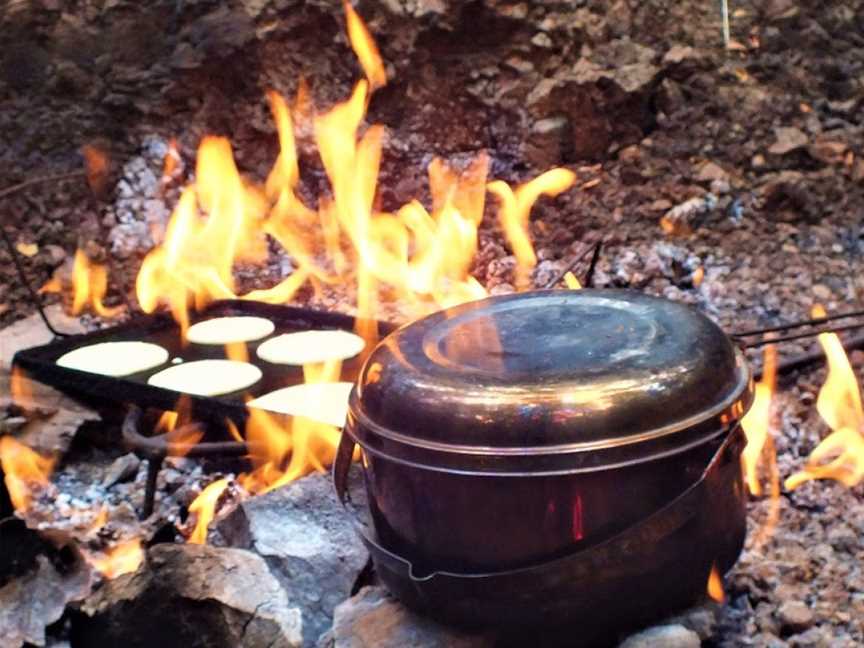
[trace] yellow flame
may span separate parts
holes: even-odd
[[[513,190],[502,181],[488,182],[490,159],[484,152],[459,169],[434,158],[427,168],[431,205],[413,199],[392,212],[382,212],[376,199],[379,169],[385,138],[384,127],[364,124],[371,92],[387,83],[382,60],[360,17],[345,3],[349,37],[367,78],[358,81],[348,99],[316,114],[304,82],[300,82],[293,108],[276,92],[267,93],[281,151],[265,182],[259,187],[240,177],[227,140],[208,136],[200,145],[195,183],[183,191],[166,230],[164,241],[146,256],[136,282],[138,301],[147,313],[165,304],[185,332],[189,324],[189,309],[198,309],[215,298],[243,298],[276,303],[288,302],[308,283],[318,294],[332,286],[356,288],[356,328],[371,350],[378,335],[377,324],[382,299],[399,303],[405,317],[414,317],[488,295],[471,271],[478,249],[478,230],[483,219],[487,189],[501,198],[500,220],[526,277],[536,260],[528,233],[529,212],[540,195],[556,195],[573,185],[574,173],[556,168]],[[323,467],[332,460],[340,436],[336,428],[300,418],[289,419],[255,410],[244,431],[254,469],[239,480],[249,492],[261,492]],[[259,264],[267,259],[267,237],[280,246],[297,268],[277,285],[239,295],[232,275],[238,263]],[[299,193],[300,166],[295,141],[300,134],[313,136],[330,188],[313,204]],[[306,380],[338,380],[338,368],[305,368]],[[228,348],[227,356],[242,358],[245,348]]]
[[[566,285],[569,289],[573,290],[577,290],[582,289],[582,285],[578,278],[569,270],[563,277]]]
[[[107,271],[104,265],[92,262],[83,249],[77,249],[74,258],[72,272],[72,300],[71,311],[73,315],[78,315],[88,309],[101,317],[108,319],[114,318],[122,311],[122,307],[108,307],[104,305],[103,300],[107,290]],[[64,282],[56,275],[39,289],[39,293],[59,293],[64,291]]]
[[[771,405],[776,386],[776,372],[777,354],[775,345],[767,345],[764,354],[762,379],[755,385],[755,397],[751,408],[743,418],[741,424],[746,434],[747,444],[742,454],[742,462],[744,467],[746,482],[751,493],[758,496],[762,494],[762,487],[759,477],[759,468],[765,456],[766,440],[770,437],[771,419]]]
[[[144,559],[144,550],[140,538],[134,538],[122,541],[101,552],[94,552],[82,549],[82,553],[86,561],[96,570],[109,580],[125,574],[136,571]]]
[[[208,529],[210,523],[215,515],[215,509],[219,499],[222,494],[229,485],[229,479],[223,478],[208,485],[189,506],[189,512],[196,515],[196,523],[192,533],[188,539],[188,542],[194,544],[206,544]]]
[[[350,42],[355,53],[373,90],[384,86],[387,81],[382,59],[375,43],[365,24],[356,13],[348,0],[343,0],[343,4],[347,22],[347,30]]]
[[[818,338],[827,358],[828,374],[817,398],[817,410],[832,431],[812,452],[804,469],[785,480],[785,487],[791,491],[810,479],[834,479],[849,487],[855,486],[864,479],[864,413],[857,379],[838,336],[833,333],[822,333]],[[817,304],[811,311],[814,318],[825,317],[825,310]]]
[[[41,455],[9,435],[2,435],[0,439],[0,466],[3,470],[4,476],[4,482],[12,503],[15,509],[22,512],[28,510],[33,499],[37,496],[38,492],[47,486],[56,461],[52,458]]]
[[[517,260],[517,288],[523,289],[527,287],[530,274],[537,262],[531,241],[529,230],[529,220],[531,208],[541,195],[556,196],[571,187],[575,180],[575,173],[565,169],[557,168],[546,172],[513,190],[503,181],[495,181],[489,184],[488,188],[500,201],[499,220],[503,230]]]

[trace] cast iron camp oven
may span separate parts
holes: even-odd
[[[714,323],[692,308],[667,300],[621,290],[539,291],[491,298],[442,311],[402,328],[384,339],[368,358],[351,395],[350,411],[334,470],[336,490],[344,501],[353,450],[360,447],[371,524],[359,526],[383,582],[405,603],[449,622],[470,626],[521,627],[565,625],[584,639],[647,621],[702,599],[713,564],[722,574],[736,562],[745,537],[745,500],[739,460],[744,441],[739,422],[752,400],[752,380],[743,355]]]

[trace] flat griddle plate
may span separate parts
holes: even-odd
[[[259,367],[263,374],[260,381],[248,389],[214,397],[190,395],[150,385],[146,383],[150,376],[170,366],[170,362],[150,370],[119,378],[90,373],[58,366],[56,362],[65,353],[84,346],[105,342],[124,341],[139,341],[157,344],[168,350],[170,359],[182,358],[184,362],[208,359],[223,359],[227,357],[223,345],[182,344],[178,325],[166,314],[143,316],[120,325],[89,333],[62,338],[45,345],[20,351],[13,357],[13,365],[24,371],[28,377],[90,402],[99,408],[131,404],[173,411],[181,397],[188,397],[194,417],[204,420],[222,421],[227,417],[241,425],[249,414],[244,401],[280,388],[304,383],[302,367],[269,363],[257,357],[256,348],[268,338],[285,333],[312,330],[337,330],[353,331],[355,318],[342,314],[242,300],[226,300],[213,303],[194,316],[193,322],[223,316],[255,316],[267,318],[276,326],[272,336],[246,344],[249,362]],[[358,357],[343,362],[341,380],[354,382],[360,370],[363,358]],[[396,328],[393,324],[379,323],[379,331],[383,336]]]

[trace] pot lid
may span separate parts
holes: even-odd
[[[503,449],[574,450],[605,448],[665,437],[692,427],[719,429],[740,418],[752,398],[751,376],[743,356],[716,324],[692,307],[629,290],[573,290],[540,291],[493,297],[440,311],[397,330],[378,345],[365,364],[352,397],[351,416],[373,426],[378,434],[440,449],[492,452]]]

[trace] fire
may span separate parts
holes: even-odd
[[[572,290],[577,290],[582,289],[582,285],[578,278],[570,271],[568,271],[563,278],[568,288]]]
[[[707,594],[715,601],[722,604],[725,600],[725,595],[722,578],[715,562],[711,568],[707,583]]]
[[[536,201],[541,195],[556,196],[571,187],[575,180],[575,174],[568,170],[559,168],[550,170],[531,181],[520,186],[514,191],[505,182],[497,181],[488,184],[488,190],[500,200],[499,220],[506,237],[512,248],[517,260],[517,288],[523,289],[528,286],[529,274],[537,262],[528,230],[530,211]]]
[[[217,503],[220,497],[229,484],[229,479],[223,478],[208,485],[193,502],[189,507],[189,512],[196,515],[196,521],[194,529],[188,540],[189,543],[198,544],[206,544],[208,527],[214,516]]]
[[[373,90],[386,84],[387,80],[382,59],[376,45],[364,23],[356,13],[348,0],[342,0],[346,16],[349,39]]]
[[[785,482],[786,489],[793,490],[806,481],[817,479],[834,479],[849,487],[855,486],[864,479],[864,414],[858,382],[838,336],[833,333],[822,333],[818,338],[827,358],[828,374],[817,398],[817,410],[832,431],[812,452],[804,469],[788,478]],[[811,311],[814,318],[825,317],[825,310],[817,304]]]
[[[10,382],[10,393],[12,402],[19,405],[22,405],[33,402],[33,389],[29,379],[24,371],[17,366],[13,366],[11,371]]]
[[[140,537],[117,542],[118,543],[101,552],[93,552],[82,549],[82,553],[86,561],[97,571],[109,580],[120,576],[124,574],[136,571],[143,561],[145,554]]]
[[[30,506],[33,499],[51,483],[49,479],[54,467],[55,462],[53,458],[41,455],[11,436],[5,435],[0,437],[0,462],[4,475],[4,481],[12,503],[17,511],[26,511]]]
[[[376,208],[377,177],[386,133],[381,125],[363,126],[371,94],[387,82],[379,52],[361,19],[346,1],[348,37],[366,76],[356,84],[349,98],[324,112],[315,113],[305,85],[301,82],[293,109],[275,91],[267,94],[279,137],[280,153],[263,187],[241,178],[227,140],[208,136],[199,149],[196,182],[185,189],[167,227],[165,240],[146,257],[136,283],[139,304],[148,313],[165,303],[185,331],[189,323],[188,308],[199,308],[212,299],[239,297],[277,303],[288,302],[307,283],[318,293],[326,286],[356,286],[358,332],[368,339],[375,339],[374,322],[381,293],[406,305],[408,317],[486,296],[486,291],[470,273],[478,245],[478,228],[483,218],[486,190],[500,198],[499,220],[519,262],[518,284],[523,288],[536,261],[528,230],[530,209],[541,195],[555,196],[573,185],[574,173],[556,168],[514,189],[499,180],[487,184],[490,158],[482,153],[461,170],[435,158],[427,168],[432,199],[431,211],[414,199],[389,214]],[[294,261],[297,270],[275,286],[237,295],[231,273],[236,263],[261,263],[267,255],[265,234],[277,242]],[[297,193],[300,174],[294,131],[310,125],[332,191],[310,206]]]
[[[331,425],[298,416],[292,418],[271,414],[261,409],[251,408],[246,428],[246,440],[250,447],[250,455],[254,468],[251,473],[242,475],[237,479],[246,491],[254,494],[267,492],[301,477],[313,471],[326,472],[326,466],[333,462],[340,438],[340,431]],[[341,360],[304,366],[304,378],[307,383],[335,382],[339,380],[341,369]]]
[[[767,345],[764,354],[762,379],[755,385],[755,398],[751,408],[741,421],[747,440],[747,444],[742,454],[742,460],[744,468],[746,481],[749,490],[752,494],[757,496],[762,494],[762,487],[759,477],[759,468],[765,458],[766,445],[770,438],[771,407],[776,385],[776,374],[777,354],[775,345]],[[773,443],[769,449],[773,449]]]
[[[71,311],[72,315],[79,315],[87,308],[97,315],[106,319],[112,319],[122,312],[122,307],[108,307],[104,305],[103,300],[107,290],[107,271],[105,266],[91,261],[85,251],[79,248],[76,251],[72,268],[72,300]],[[39,293],[59,293],[64,291],[64,281],[56,275],[40,288]]]

